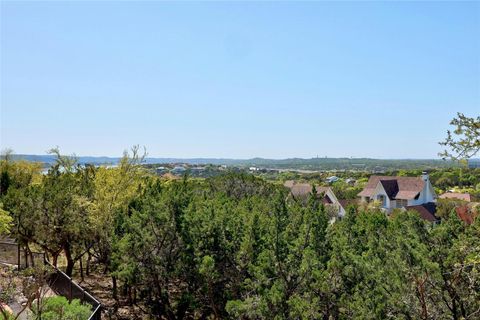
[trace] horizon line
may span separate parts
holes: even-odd
[[[423,160],[446,161],[454,161],[450,159],[434,158],[378,158],[365,156],[361,157],[334,156],[312,157],[296,157],[274,158],[270,158],[257,156],[253,157],[245,158],[221,157],[188,157],[166,156],[149,156],[147,152],[145,159],[164,159],[187,160],[228,160],[245,161],[258,159],[263,160],[281,161],[282,160],[291,160],[295,159],[302,160],[325,159],[348,159],[353,160],[357,159],[380,160]],[[78,155],[74,153],[72,154],[65,154],[61,154],[65,156],[70,156],[80,158],[102,158],[119,159],[123,157],[121,156],[95,155]],[[11,156],[28,156],[51,157],[55,157],[55,155],[49,154],[20,153],[12,153]],[[470,158],[473,159],[480,159],[480,158]]]

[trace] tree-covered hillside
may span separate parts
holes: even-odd
[[[91,276],[109,278],[111,303],[106,305],[106,312],[114,319],[363,319],[476,319],[480,308],[480,218],[470,225],[465,224],[451,211],[443,212],[442,224],[433,225],[424,221],[414,212],[398,212],[389,217],[382,212],[366,208],[350,207],[345,218],[333,223],[321,201],[312,195],[306,203],[295,202],[282,186],[244,173],[229,173],[213,178],[168,180],[149,174],[140,164],[142,159],[136,149],[133,156],[126,155],[116,168],[80,166],[57,154],[56,162],[45,175],[40,175],[38,166],[28,162],[1,161],[1,202],[3,206],[1,222],[0,230],[7,232],[27,248],[46,251],[50,260],[65,269],[68,274],[80,273],[87,279]],[[128,316],[118,310],[131,309]]]
[[[438,168],[444,168],[459,167],[458,163],[449,160],[431,159],[382,159],[360,158],[326,158],[328,157],[305,159],[301,158],[281,159],[266,159],[262,158],[244,159],[190,158],[152,158],[146,157],[143,163],[148,165],[157,164],[165,164],[180,163],[194,165],[223,165],[237,167],[247,167],[255,166],[260,168],[279,169],[306,170],[347,170],[370,171],[381,171],[407,169],[411,169],[428,170]],[[55,164],[56,159],[54,155],[33,155],[11,154],[11,160],[24,160],[34,162],[40,162],[47,166]],[[77,159],[80,164],[105,165],[117,165],[121,160],[121,158],[111,157],[91,157],[81,156]]]

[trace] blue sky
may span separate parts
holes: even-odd
[[[66,153],[116,156],[133,144],[146,145],[150,156],[171,157],[285,158],[289,157],[342,156],[385,158],[436,158],[450,121],[458,110],[470,116],[480,115],[480,2],[474,2],[356,2],[260,2],[202,2],[9,2],[1,1],[1,148],[13,148],[16,153],[43,153],[56,144]]]

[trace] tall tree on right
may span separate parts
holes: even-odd
[[[457,113],[457,117],[449,123],[456,128],[452,131],[448,130],[446,139],[439,144],[445,147],[445,150],[438,155],[444,159],[461,160],[470,158],[476,155],[480,150],[480,116],[475,117],[467,117],[462,113]]]

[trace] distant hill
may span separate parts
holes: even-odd
[[[146,158],[144,164],[183,163],[193,165],[207,164],[246,167],[254,166],[262,168],[281,169],[323,170],[361,170],[376,171],[406,169],[420,169],[425,170],[439,168],[456,167],[458,164],[451,161],[445,161],[437,159],[382,159],[360,158],[313,158],[309,159],[297,158],[283,159],[279,160],[275,159],[254,158],[250,159],[197,158],[190,158],[186,159],[178,158]],[[78,159],[80,164],[107,165],[114,165],[118,163],[120,159],[119,157],[103,157],[79,156]],[[51,155],[35,155],[17,154],[12,156],[14,160],[24,160],[44,163],[45,167],[51,165],[55,160],[55,156]]]

